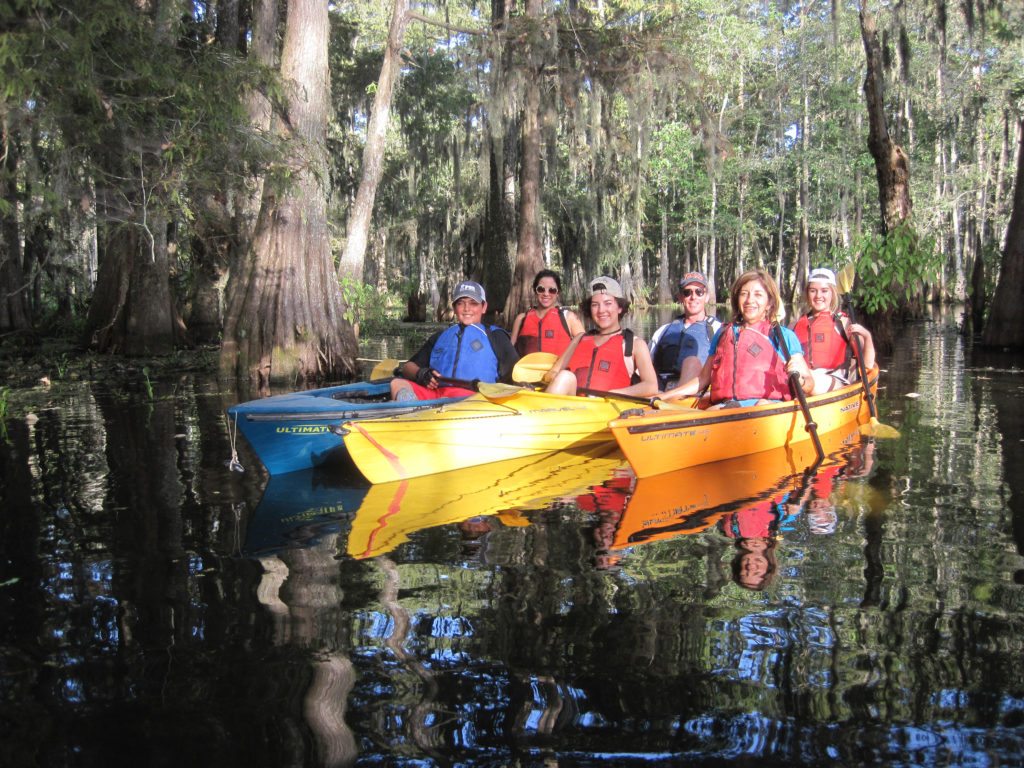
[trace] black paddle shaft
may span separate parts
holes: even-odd
[[[816,451],[817,458],[814,464],[807,471],[814,471],[824,459],[825,455],[817,430],[817,426],[811,414],[801,382],[800,372],[794,371],[789,374],[788,379],[791,391],[794,397],[799,403],[805,419],[805,426],[810,435]],[[787,365],[791,358],[785,339],[776,324],[773,329]]]

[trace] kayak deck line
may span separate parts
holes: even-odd
[[[693,409],[693,413],[706,414],[702,416],[691,416],[681,413],[676,421],[626,425],[627,431],[631,434],[641,434],[676,429],[702,426],[755,419],[791,413],[799,408],[797,401],[786,401],[778,405],[769,406],[768,404],[751,407],[759,410],[749,410],[745,409],[741,412],[736,412],[731,409],[721,409],[710,411],[706,409]],[[811,409],[850,399],[848,393],[809,402]],[[627,412],[622,413],[621,418],[626,419],[642,416],[645,412]],[[855,403],[849,407],[860,407]]]

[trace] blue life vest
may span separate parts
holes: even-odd
[[[652,358],[655,369],[659,376],[660,385],[664,387],[667,381],[678,377],[682,362],[685,357],[696,355],[703,365],[709,354],[711,340],[717,330],[715,320],[709,317],[685,327],[683,316],[679,316],[666,326],[656,343]]]
[[[467,326],[455,323],[440,334],[431,352],[430,366],[444,377],[468,380],[478,380],[492,383],[498,381],[499,371],[499,363],[490,340],[489,333],[498,329],[495,325],[488,328],[479,324]]]

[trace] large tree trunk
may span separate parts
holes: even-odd
[[[875,163],[884,235],[909,217],[912,211],[912,203],[909,184],[909,163],[905,151],[891,139],[887,126],[884,99],[884,77],[881,48],[878,39],[875,21],[871,14],[862,9],[860,15],[862,38],[867,60],[867,69],[864,86],[869,122],[868,146]]]
[[[382,175],[386,134],[390,113],[393,88],[400,71],[400,52],[408,19],[407,14],[408,0],[394,0],[388,39],[368,127],[362,162],[362,174],[355,201],[349,216],[346,242],[339,266],[339,278],[362,282],[364,261],[376,191]]]
[[[289,0],[280,71],[287,90],[287,115],[275,117],[275,130],[292,145],[291,184],[284,190],[265,187],[252,250],[237,275],[232,274],[220,369],[226,373],[249,378],[263,388],[275,381],[307,382],[325,378],[350,376],[355,370],[356,341],[353,326],[344,318],[344,306],[330,251],[323,180],[327,179],[326,144],[327,117],[330,92],[327,53],[329,30],[327,5],[320,0]]]
[[[539,40],[535,37],[530,43],[526,55],[525,98],[522,114],[520,172],[520,196],[518,242],[511,288],[504,309],[505,322],[510,324],[514,316],[530,305],[533,276],[544,266],[540,220],[541,202],[541,179],[540,82],[544,62]],[[541,14],[541,0],[526,0],[526,15],[535,22],[539,22]]]
[[[169,354],[182,335],[175,334],[183,330],[172,307],[166,218],[162,212],[149,209],[145,197],[129,202],[126,207],[103,193],[98,206],[101,221],[114,222],[106,224],[96,287],[86,320],[85,343],[99,351],[141,356]],[[140,159],[140,169],[136,171],[140,178],[146,178],[145,163]]]
[[[1001,270],[989,318],[984,330],[983,341],[987,346],[1024,347],[1024,302],[1020,301],[1024,289],[1024,119],[1018,119],[1019,151],[1012,211],[1007,228],[1006,245],[1003,254]]]
[[[6,205],[0,206],[0,334],[27,329],[30,325],[28,306],[28,287],[23,274],[20,230],[18,218],[19,204],[17,189],[17,142],[8,132],[6,119],[3,124],[2,145],[6,150],[0,170],[0,200]]]

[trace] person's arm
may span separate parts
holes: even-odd
[[[558,358],[548,371],[542,376],[542,384],[549,384],[555,378],[558,373],[564,369],[574,352],[584,334],[582,332],[575,336],[566,349]]]
[[[498,360],[498,381],[511,384],[513,370],[520,357],[504,329],[499,329],[499,332],[489,334],[494,352]]]
[[[525,313],[519,313],[514,320],[510,336],[512,346],[514,347],[517,341],[525,317]]]
[[[788,375],[796,371],[800,376],[800,384],[805,394],[812,394],[814,389],[814,380],[804,356],[802,346],[796,334],[790,328],[780,327],[781,341],[786,347],[789,353],[789,359],[786,363],[785,368]]]
[[[442,331],[438,331],[431,336],[409,360],[399,366],[398,375],[404,378],[418,383],[430,389],[437,389],[439,373],[430,369],[430,358],[434,347]]]
[[[712,372],[712,365],[715,354],[711,353],[705,362],[698,376],[692,378],[687,381],[681,383],[674,388],[666,391],[660,395],[660,399],[668,401],[684,397],[691,397],[696,395],[707,388],[710,384]]]
[[[574,338],[584,333],[585,329],[582,322],[576,313],[571,310],[566,310],[565,317],[569,331]]]
[[[872,334],[863,325],[847,322],[847,332],[849,336],[856,334],[859,338],[865,370],[869,370],[873,368],[876,362],[876,354]]]
[[[640,377],[640,381],[627,387],[611,390],[620,394],[645,397],[652,397],[659,394],[658,380],[649,349],[645,341],[639,338],[634,338],[633,347],[633,356],[635,368]]]

